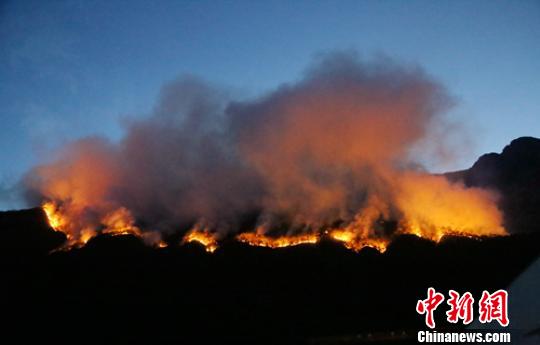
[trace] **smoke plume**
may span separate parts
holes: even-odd
[[[362,62],[355,54],[335,53],[317,60],[298,82],[285,85],[259,98],[248,101],[231,101],[224,92],[194,78],[184,78],[166,85],[152,114],[142,120],[134,120],[128,124],[125,137],[117,144],[102,138],[85,138],[64,147],[55,159],[30,171],[24,179],[30,202],[51,202],[70,220],[63,227],[75,238],[80,238],[85,230],[95,234],[111,226],[104,220],[120,213],[129,218],[123,226],[146,230],[171,231],[194,224],[222,236],[235,234],[246,227],[246,218],[254,218],[251,230],[264,233],[278,232],[287,234],[322,231],[329,228],[341,227],[361,238],[385,238],[390,230],[381,224],[391,222],[397,224],[392,231],[412,232],[434,238],[444,229],[481,234],[505,233],[491,192],[450,183],[443,177],[428,174],[419,169],[413,153],[418,151],[418,143],[440,146],[443,141],[426,141],[431,131],[443,122],[446,111],[452,102],[445,88],[417,67],[405,66],[385,58]]]

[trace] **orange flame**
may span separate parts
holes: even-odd
[[[439,176],[406,174],[400,179],[399,190],[396,197],[396,202],[403,215],[399,225],[400,233],[412,234],[438,242],[444,235],[483,236],[506,235],[506,231],[502,225],[502,216],[493,199],[493,195],[487,191],[477,188],[467,188],[458,183],[452,184],[446,178]]]
[[[64,232],[68,241],[61,249],[66,250],[73,248],[84,246],[91,238],[95,237],[98,233],[96,228],[88,225],[84,226],[79,230],[75,229],[77,222],[71,219],[72,215],[53,201],[43,203],[42,208],[45,212],[48,223],[55,231]],[[102,228],[101,233],[114,236],[121,235],[132,235],[142,238],[147,244],[162,248],[168,246],[165,242],[161,240],[161,236],[158,232],[152,231],[142,232],[136,225],[131,213],[125,208],[121,207],[107,214],[101,219],[99,227]]]
[[[312,228],[307,232],[291,235],[284,235],[275,237],[267,235],[269,224],[261,225],[255,231],[238,234],[236,240],[249,245],[272,248],[280,248],[305,244],[317,244],[323,235],[343,244],[346,248],[357,251],[365,247],[372,247],[383,253],[394,234],[411,234],[437,242],[447,235],[474,237],[506,235],[506,231],[502,226],[502,217],[490,192],[476,188],[467,188],[460,184],[449,183],[444,177],[409,173],[394,177],[392,195],[383,197],[372,195],[350,221],[343,226],[331,228],[325,231],[321,228]],[[166,246],[158,232],[143,231],[135,225],[135,221],[130,211],[123,207],[108,207],[109,212],[103,212],[101,218],[92,222],[81,221],[85,212],[85,207],[66,202],[46,201],[42,207],[53,230],[65,233],[68,240],[67,248],[82,246],[99,232],[114,235],[133,235],[141,238],[148,244],[162,248]],[[184,237],[182,243],[198,242],[204,246],[207,252],[213,253],[219,246],[217,233],[199,221]],[[397,227],[389,232],[383,225],[397,218]]]
[[[239,242],[250,244],[248,245],[254,246],[274,248],[280,248],[299,245],[304,244],[315,244],[319,242],[320,238],[319,234],[303,234],[286,236],[272,237],[257,233],[242,233],[236,236],[236,238]]]
[[[389,239],[380,235],[376,229],[379,220],[389,218],[389,213],[388,206],[381,200],[373,195],[368,201],[366,206],[356,214],[352,222],[342,227],[330,229],[326,232],[330,238],[342,243],[347,248],[355,251],[359,251],[365,247],[371,247],[381,252],[385,252]]]
[[[217,239],[214,234],[213,234],[206,228],[202,229],[197,225],[183,237],[182,243],[187,243],[196,242],[204,246],[207,252],[212,253],[218,248],[218,243]]]
[[[108,214],[102,219],[102,224],[106,227],[102,232],[106,234],[121,235],[128,235],[141,236],[141,230],[134,225],[135,222],[131,214],[127,209],[122,207]]]
[[[68,222],[68,220],[64,218],[61,212],[60,212],[56,203],[50,201],[44,203],[42,207],[46,215],[50,227],[57,231],[63,232],[63,230]]]
[[[388,240],[383,239],[371,238],[362,238],[357,236],[354,232],[347,229],[333,229],[328,232],[329,237],[339,242],[342,242],[345,247],[349,249],[357,252],[366,247],[370,247],[375,249],[382,253],[385,252],[388,244]]]

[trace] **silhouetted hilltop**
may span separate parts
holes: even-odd
[[[522,137],[514,140],[503,149],[502,153],[491,153],[481,156],[470,169],[447,174],[448,177],[454,180],[461,180],[468,186],[486,187],[498,191],[500,195],[499,205],[504,213],[504,220],[506,228],[512,233],[540,231],[540,139],[529,137]]]
[[[34,208],[25,210],[15,211],[0,212],[0,234],[1,238],[0,245],[0,249],[1,255],[7,255],[16,256],[21,258],[38,255],[46,254],[50,251],[62,245],[67,237],[62,233],[53,231],[48,225],[44,211],[40,208]]]

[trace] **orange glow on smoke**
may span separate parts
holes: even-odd
[[[141,232],[139,228],[134,225],[134,220],[130,212],[125,208],[120,208],[106,215],[102,220],[103,225],[106,227],[103,233],[117,235],[131,235],[140,236]]]
[[[443,175],[431,175],[420,170],[413,155],[418,148],[421,153],[448,153],[445,141],[438,138],[439,126],[445,123],[443,115],[452,102],[444,87],[420,70],[399,65],[387,60],[361,62],[354,56],[338,54],[324,59],[311,67],[303,79],[260,98],[220,104],[211,92],[191,92],[192,83],[173,84],[166,88],[152,116],[135,121],[127,128],[126,136],[118,142],[92,137],[76,141],[64,147],[54,161],[35,167],[24,181],[28,191],[46,201],[43,206],[51,227],[66,234],[70,246],[82,245],[98,234],[134,235],[155,246],[164,246],[159,233],[140,228],[141,221],[164,230],[197,219],[203,219],[185,235],[182,243],[199,242],[211,253],[217,249],[221,238],[230,237],[249,245],[274,248],[317,243],[326,236],[356,252],[367,246],[383,251],[394,237],[400,234],[411,234],[438,242],[446,235],[477,236],[506,235],[493,192],[448,181]],[[260,213],[256,223],[262,225],[252,231],[239,234],[235,224],[245,224],[243,218],[256,210]]]
[[[403,213],[399,226],[401,233],[412,234],[438,242],[444,235],[482,236],[505,235],[506,231],[502,226],[502,215],[497,208],[492,195],[487,191],[477,188],[466,188],[460,183],[451,184],[443,177],[438,176],[409,174],[401,177],[396,198],[396,203]]]
[[[92,238],[96,236],[96,232],[94,230],[90,229],[84,229],[80,232],[80,236],[76,244],[75,242],[72,244],[76,245],[75,244],[79,245],[80,246],[84,245]]]

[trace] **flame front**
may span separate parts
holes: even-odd
[[[100,232],[114,236],[123,235],[131,235],[142,238],[147,244],[162,248],[168,246],[165,242],[161,240],[161,236],[158,232],[152,231],[142,232],[135,224],[134,219],[129,211],[125,208],[121,207],[105,215],[100,221],[98,225],[93,226],[90,224],[83,225],[74,218],[73,214],[53,201],[47,201],[42,206],[49,224],[54,230],[64,233],[67,239],[67,243],[61,249],[69,249],[83,246]]]
[[[320,239],[320,235],[316,234],[310,234],[290,235],[286,236],[272,237],[261,234],[254,232],[256,233],[242,233],[236,236],[236,239],[241,242],[254,246],[274,248],[280,248],[300,245],[303,244],[314,244],[318,243]]]
[[[50,201],[44,203],[42,207],[46,215],[49,225],[56,231],[64,232],[64,230],[68,222],[68,221],[58,209],[57,203]]]
[[[329,237],[336,241],[341,242],[347,248],[353,250],[357,252],[366,247],[370,247],[375,249],[382,253],[385,252],[389,241],[385,239],[367,238],[362,238],[357,236],[355,232],[347,229],[333,229],[328,232]]]
[[[362,202],[350,204],[357,207],[340,213],[331,213],[337,209],[334,198],[319,198],[316,216],[322,208],[325,218],[312,218],[306,213],[295,214],[296,208],[288,211],[285,203],[285,213],[291,220],[289,224],[294,234],[271,236],[279,222],[274,222],[272,212],[263,212],[256,228],[251,232],[237,233],[234,228],[214,228],[207,224],[220,224],[219,219],[211,219],[210,223],[200,220],[185,237],[183,243],[198,242],[205,246],[207,252],[214,252],[218,246],[218,237],[235,235],[236,240],[250,245],[275,248],[318,243],[321,237],[327,236],[341,243],[349,249],[357,251],[367,246],[383,252],[393,237],[399,234],[411,234],[438,242],[446,235],[475,236],[490,236],[507,234],[502,225],[502,215],[497,207],[494,193],[478,188],[469,188],[460,183],[452,183],[443,176],[436,176],[418,172],[394,172],[389,170],[379,174],[381,178],[374,182],[373,190],[354,196]],[[141,237],[146,243],[159,247],[167,246],[161,239],[160,233],[137,227],[133,211],[118,201],[111,201],[109,197],[111,187],[120,178],[109,173],[107,167],[114,164],[110,162],[90,174],[89,167],[99,159],[91,156],[83,156],[66,170],[56,166],[49,183],[42,190],[48,196],[42,206],[52,229],[65,233],[68,241],[66,248],[81,247],[99,233],[114,235],[130,235]],[[42,169],[45,177],[48,172],[49,167]]]
[[[207,252],[212,253],[218,248],[218,242],[216,237],[207,229],[202,229],[197,225],[185,235],[181,243],[187,243],[196,242],[204,246]]]
[[[235,240],[253,246],[272,248],[281,248],[307,244],[318,244],[323,236],[343,244],[347,248],[357,252],[366,247],[371,247],[381,252],[385,251],[394,234],[411,234],[437,242],[447,235],[473,237],[505,235],[505,231],[500,225],[499,213],[495,207],[487,207],[478,191],[471,194],[468,190],[453,186],[436,178],[426,185],[425,179],[419,180],[412,179],[405,184],[407,191],[400,200],[403,214],[392,234],[386,234],[383,224],[391,219],[389,206],[379,198],[371,197],[366,204],[355,216],[353,220],[338,227],[312,229],[308,232],[289,235],[273,236],[267,235],[270,225],[266,224],[257,227],[254,231],[237,234]],[[167,247],[166,243],[162,241],[159,232],[143,231],[135,225],[135,221],[128,209],[121,207],[105,214],[100,220],[98,225],[93,227],[88,225],[76,228],[82,224],[74,215],[81,214],[68,206],[61,206],[53,201],[47,201],[42,206],[52,229],[65,233],[68,241],[64,249],[82,246],[99,233],[114,235],[131,235],[140,237],[147,243],[160,248]],[[182,243],[197,242],[204,246],[207,252],[212,253],[219,247],[218,232],[205,225],[203,221],[199,221],[183,238]],[[441,199],[437,189],[442,189],[448,193]]]

